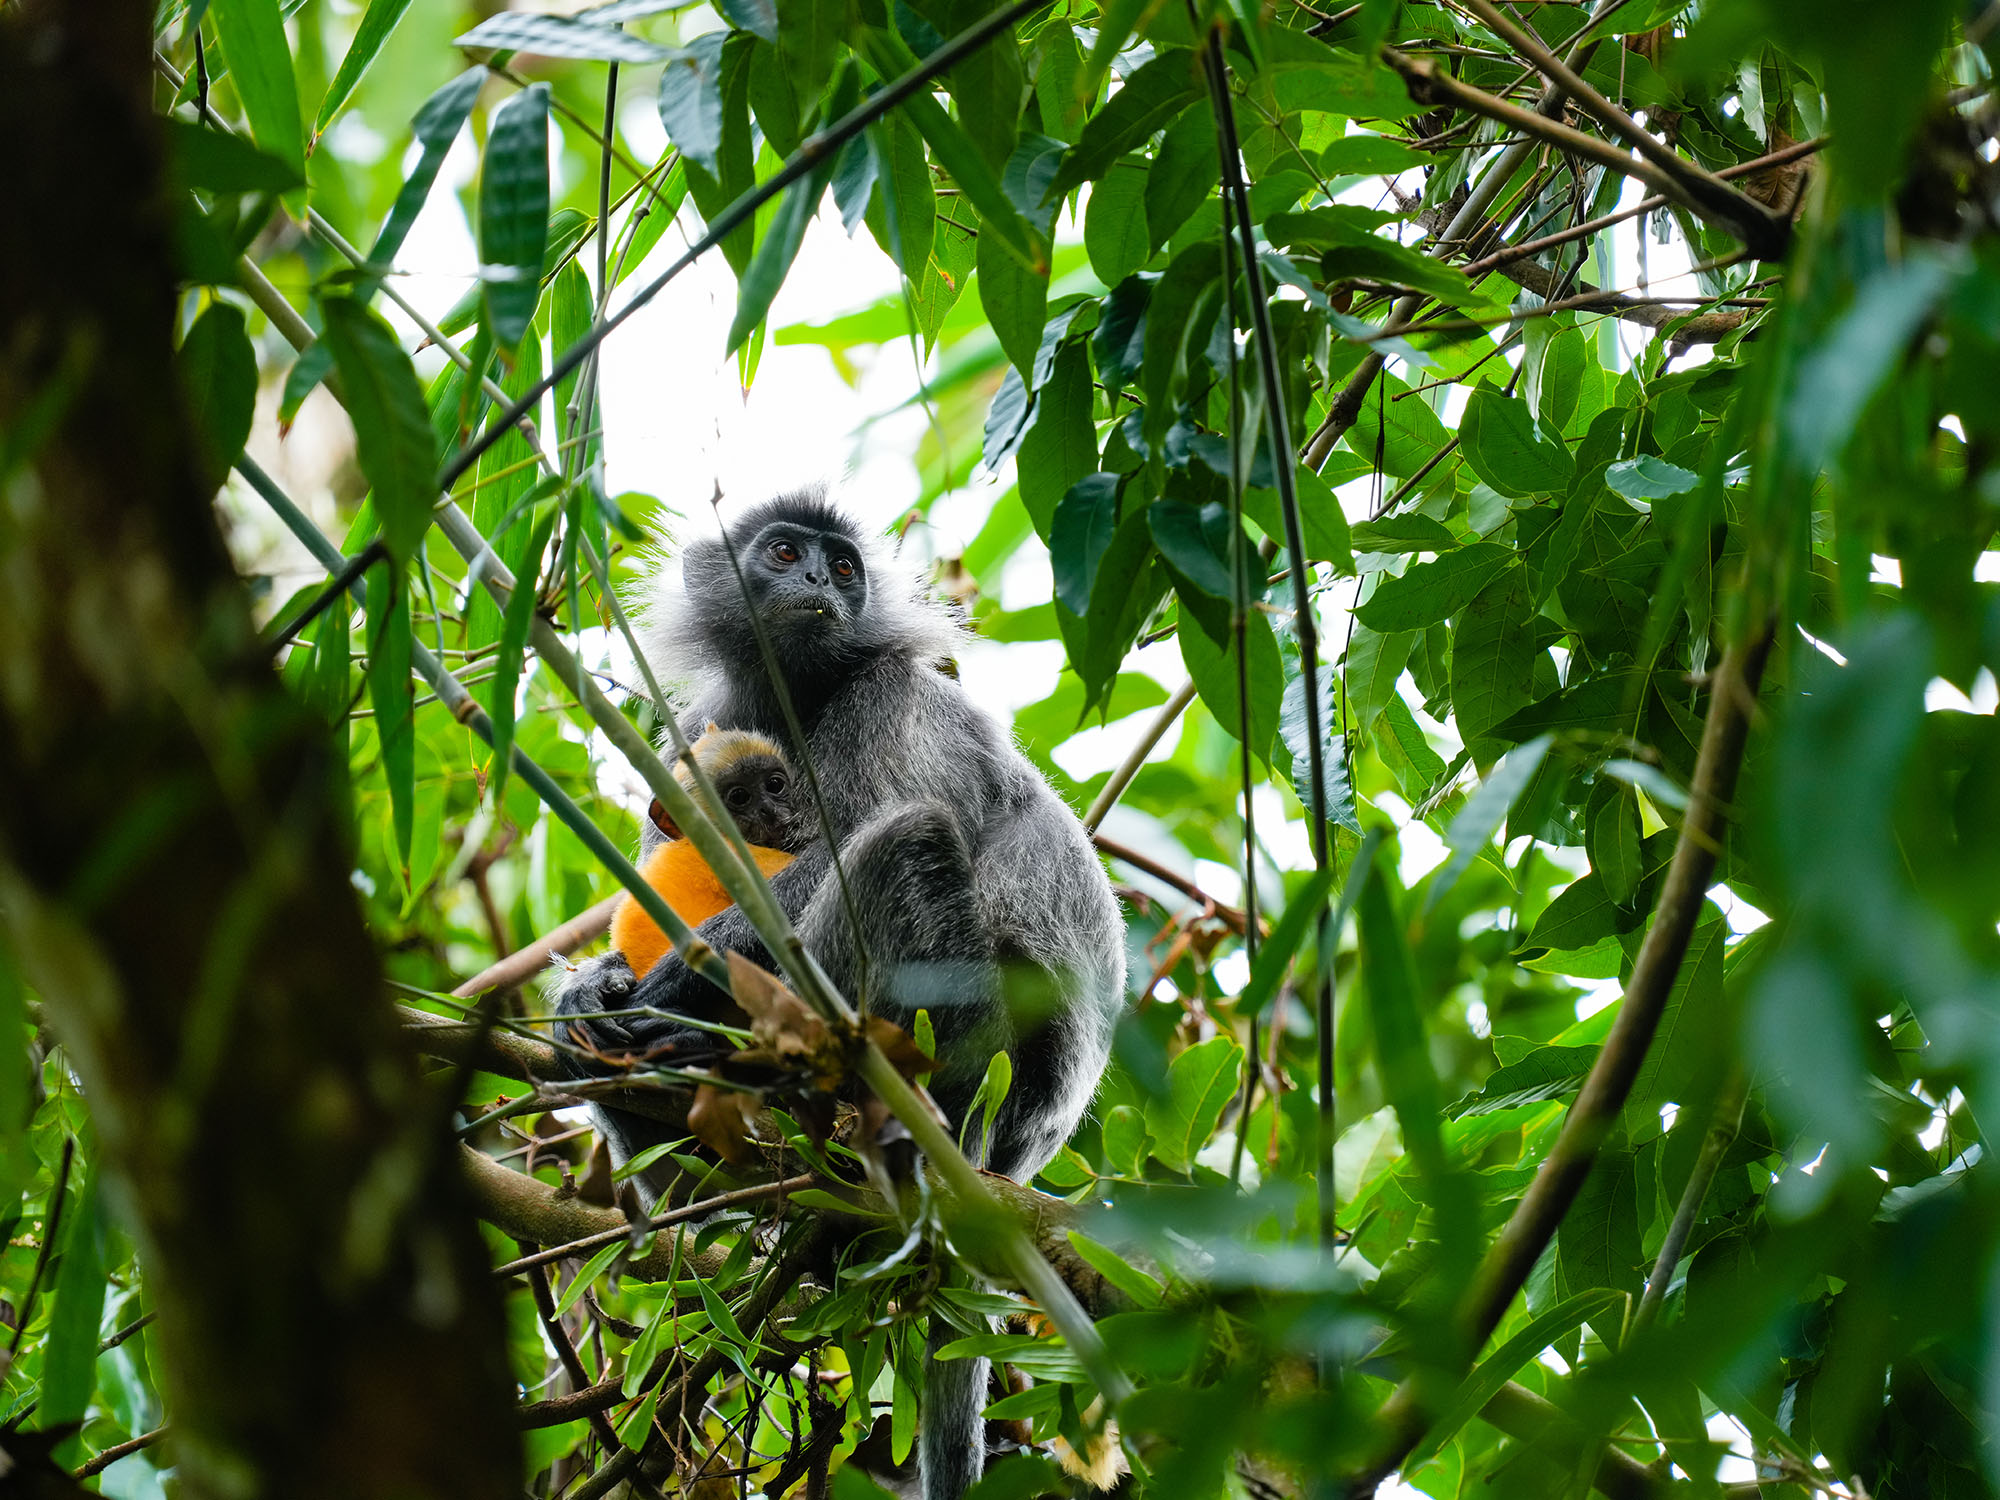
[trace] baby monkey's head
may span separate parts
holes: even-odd
[[[714,783],[721,802],[748,843],[795,854],[806,838],[805,795],[785,754],[772,740],[753,732],[721,729],[711,721],[691,748],[695,761]],[[680,831],[657,799],[651,808],[652,821],[668,837],[681,837]],[[683,762],[675,767],[676,778],[693,794],[694,777]]]

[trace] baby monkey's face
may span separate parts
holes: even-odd
[[[740,756],[714,778],[720,798],[746,840],[752,844],[789,851],[799,831],[799,806],[794,777],[789,766],[780,757],[755,754]]]

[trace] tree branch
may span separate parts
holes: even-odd
[[[518,987],[545,969],[553,955],[568,953],[587,944],[608,930],[615,909],[623,893],[605,899],[458,985],[451,993],[457,998],[471,998],[488,989]]]
[[[1553,54],[1539,40],[1487,0],[1456,0],[1535,64],[1551,84],[1563,88],[1586,111],[1639,152],[1641,156],[1676,183],[1681,194],[1703,215],[1723,222],[1761,259],[1782,259],[1790,239],[1790,221],[1733,188],[1695,162],[1680,156]]]
[[[1783,253],[1781,245],[1773,252],[1763,228],[1747,229],[1735,215],[1719,213],[1676,176],[1643,157],[1636,158],[1611,143],[1473,87],[1430,62],[1384,46],[1382,59],[1402,77],[1411,97],[1419,103],[1463,109],[1484,116],[1581,159],[1634,178],[1706,220],[1718,222],[1760,255]],[[1725,188],[1732,198],[1740,196]]]

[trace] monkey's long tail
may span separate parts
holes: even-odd
[[[957,1500],[982,1474],[985,1455],[983,1412],[989,1377],[989,1361],[984,1358],[937,1359],[937,1352],[960,1335],[944,1318],[933,1312],[927,1335],[924,1403],[919,1422],[919,1469],[924,1500]]]

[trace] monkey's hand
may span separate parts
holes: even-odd
[[[732,1050],[723,1039],[689,1024],[683,1018],[647,1006],[640,993],[640,984],[622,953],[613,952],[579,964],[569,972],[555,998],[555,1011],[562,1019],[563,1039],[608,1062],[630,1059],[699,1065],[711,1061],[717,1052]],[[578,1067],[589,1072],[589,1065],[578,1058]]]

